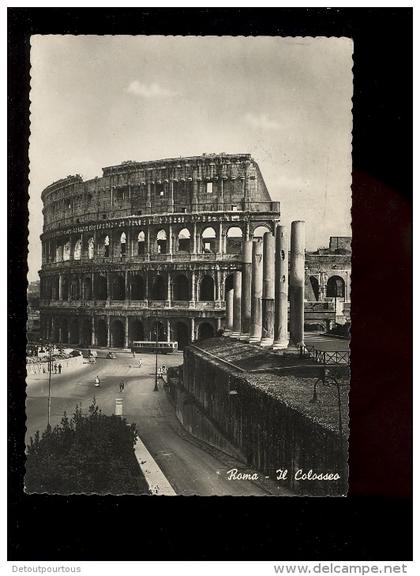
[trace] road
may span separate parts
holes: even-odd
[[[227,480],[227,471],[234,467],[245,470],[239,463],[213,450],[209,450],[183,430],[177,419],[173,408],[160,384],[157,392],[153,391],[154,385],[155,355],[142,354],[142,368],[135,367],[136,361],[129,354],[118,353],[116,359],[98,358],[96,365],[86,364],[60,375],[52,374],[51,426],[59,423],[65,411],[70,417],[78,403],[86,413],[93,396],[104,414],[113,414],[116,398],[123,398],[124,415],[129,422],[135,422],[141,438],[177,494],[188,495],[265,495],[269,492],[262,485],[246,480]],[[43,431],[47,425],[48,381],[45,375],[30,375],[28,379],[26,410],[27,416],[27,442],[37,429]],[[182,364],[182,354],[159,356],[159,365],[164,363],[167,367]],[[97,389],[93,383],[96,375],[101,379],[101,386]],[[119,393],[119,384],[122,378],[125,382],[124,392]]]
[[[349,351],[350,345],[350,340],[332,337],[327,335],[325,336],[317,333],[305,332],[304,339],[306,345],[310,345],[321,351]]]

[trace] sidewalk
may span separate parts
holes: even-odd
[[[172,487],[140,438],[138,436],[135,448],[135,455],[142,471],[149,486],[151,493],[154,495],[175,496],[176,494]]]

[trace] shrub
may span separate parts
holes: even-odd
[[[94,399],[86,416],[82,415],[81,408],[77,407],[71,419],[65,414],[60,424],[52,428],[48,427],[41,436],[38,430],[27,447],[25,490],[30,493],[69,494],[81,493],[114,494],[135,494],[148,493],[148,486],[135,457],[134,450],[137,434],[135,424],[128,425],[125,419],[115,416],[105,416],[99,409]]]

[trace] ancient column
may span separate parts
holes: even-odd
[[[229,336],[233,329],[233,309],[234,291],[235,290],[231,289],[227,292],[226,297],[226,321],[225,330],[224,334]]]
[[[128,272],[126,269],[124,272],[124,298],[126,301],[129,300],[129,279]]]
[[[258,238],[253,241],[252,262],[252,273],[251,296],[251,325],[249,342],[260,342],[262,335],[262,297],[263,275],[263,242],[261,238]]]
[[[196,274],[195,270],[192,270],[191,275],[191,301],[195,306],[196,298]]]
[[[61,302],[62,298],[63,300],[62,295],[62,276],[63,275],[59,274],[58,292],[58,298]]]
[[[219,224],[219,229],[218,246],[218,250],[219,254],[222,254],[223,252],[223,225],[221,221]]]
[[[242,241],[242,285],[241,308],[241,332],[240,339],[243,340],[248,341],[250,336],[251,310],[251,291],[252,269],[252,240],[247,239]]]
[[[167,341],[170,342],[171,340],[171,332],[170,319],[167,319]]]
[[[287,233],[285,226],[277,226],[276,231],[275,271],[275,313],[274,336],[274,340],[273,349],[284,349],[288,347],[288,256]]]
[[[110,272],[106,272],[106,276],[107,292],[107,300],[110,301],[111,299],[111,281]]]
[[[172,226],[173,225],[169,224],[169,230],[168,237],[169,245],[169,249],[168,253],[172,256],[173,252],[173,233]]]
[[[169,184],[169,188],[170,192],[169,197],[169,212],[174,212],[174,182],[172,178],[171,177]]]
[[[146,206],[146,210],[149,214],[151,211],[151,183],[149,180],[147,183],[147,187]]]
[[[264,235],[263,258],[263,282],[262,305],[262,333],[261,346],[270,346],[273,344],[274,334],[274,256],[274,235],[270,232],[266,232]]]
[[[234,271],[233,288],[234,292],[233,301],[233,325],[231,335],[231,337],[236,338],[240,338],[241,328],[241,305],[242,283],[242,271]]]
[[[304,342],[304,306],[305,256],[305,221],[293,221],[291,227],[291,255],[290,278],[290,340],[297,346],[302,346]]]

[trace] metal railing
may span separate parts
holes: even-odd
[[[325,351],[317,349],[314,345],[304,345],[300,347],[300,356],[307,356],[313,359],[317,363],[324,365],[350,365],[350,351]]]

